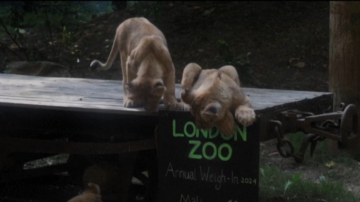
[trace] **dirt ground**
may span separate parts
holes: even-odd
[[[160,2],[156,4],[141,4],[123,11],[114,12],[97,17],[82,25],[71,26],[67,29],[74,32],[74,49],[79,50],[74,54],[67,54],[61,64],[70,67],[71,77],[109,79],[121,79],[120,58],[116,59],[112,68],[105,72],[93,72],[88,69],[91,61],[96,58],[104,62],[107,58],[111,48],[116,28],[124,20],[131,17],[145,17],[155,24],[164,34],[167,39],[170,52],[177,72],[176,81],[180,83],[183,69],[189,62],[195,62],[204,68],[218,68],[224,65],[230,64],[236,67],[243,85],[249,87],[285,89],[323,91],[328,91],[328,58],[329,36],[329,3],[324,1],[315,1],[267,2],[261,1],[257,2],[237,1],[224,2],[214,1],[203,3],[205,2]],[[33,29],[28,36],[30,43],[36,44],[43,36]],[[8,54],[5,61],[18,60],[14,55]],[[41,47],[46,49],[51,47]]]
[[[157,3],[157,8],[150,4],[146,4],[97,17],[82,26],[74,27],[77,48],[81,52],[69,56],[62,64],[70,67],[70,73],[72,77],[120,80],[121,76],[120,57],[116,60],[112,68],[104,72],[93,72],[88,69],[91,61],[95,58],[105,63],[111,48],[113,39],[117,26],[127,18],[144,16],[161,29],[167,39],[169,48],[176,70],[176,81],[180,82],[183,68],[190,62],[196,62],[204,68],[218,68],[224,65],[231,64],[237,68],[243,86],[249,87],[320,91],[328,91],[329,12],[329,2],[323,1],[299,1],[267,2],[263,1],[197,2],[168,2]],[[342,172],[328,179],[343,182],[348,190],[360,195],[360,186],[358,182],[359,170],[359,164],[348,167],[341,163],[331,170],[323,164],[315,164],[311,162],[296,164],[292,158],[284,159],[277,154],[275,143],[271,141],[261,144],[261,166],[268,165],[277,165],[286,173],[295,174],[301,172],[302,178],[314,181],[319,181],[319,175],[331,176],[335,169]],[[8,55],[7,62],[16,58]],[[40,36],[35,34],[34,39]],[[157,12],[151,13],[151,9]]]
[[[327,181],[341,183],[345,186],[345,189],[354,193],[358,196],[360,196],[360,185],[359,181],[360,175],[360,162],[346,157],[342,158],[334,159],[329,158],[324,152],[326,149],[326,142],[318,142],[317,151],[316,149],[312,158],[309,154],[310,146],[307,149],[304,161],[303,163],[296,163],[293,157],[285,158],[280,156],[276,147],[277,141],[276,139],[260,143],[260,167],[269,166],[277,166],[283,173],[294,175],[300,173],[302,179],[318,183],[320,183],[320,176],[325,177]],[[296,152],[300,149],[295,147]],[[345,152],[343,156],[347,156]]]
[[[162,2],[159,7],[155,16],[143,12],[144,8],[131,9],[101,16],[84,25],[81,29],[87,31],[77,32],[79,39],[77,44],[82,52],[80,62],[72,66],[70,74],[74,77],[84,77],[108,79],[118,79],[122,77],[119,68],[119,59],[117,59],[112,69],[107,72],[96,73],[88,71],[89,63],[95,58],[105,62],[111,48],[116,28],[122,21],[130,17],[143,16],[147,18],[162,30],[167,39],[168,44],[177,73],[176,78],[177,82],[181,82],[182,70],[189,62],[195,62],[204,68],[217,68],[229,64],[234,65],[238,71],[243,85],[250,87],[304,90],[327,91],[328,69],[329,19],[329,2],[237,2],[232,2]]]

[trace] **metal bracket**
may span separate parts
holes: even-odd
[[[268,122],[269,132],[275,134],[278,140],[277,148],[279,152],[279,154],[285,158],[294,157],[296,162],[300,163],[303,162],[305,152],[309,143],[311,144],[310,155],[312,156],[318,141],[322,141],[327,138],[339,141],[346,146],[348,142],[353,140],[356,136],[358,131],[358,116],[356,106],[352,104],[345,106],[342,102],[341,107],[341,111],[316,115],[310,112],[303,112],[296,110],[283,111],[281,114],[280,120],[271,120]],[[285,138],[283,134],[293,133],[297,132],[303,132],[307,134],[298,153],[294,153],[294,147],[289,139]],[[281,149],[287,144],[290,148],[290,152],[285,152]]]

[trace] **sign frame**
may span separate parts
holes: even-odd
[[[260,134],[258,121],[246,128],[238,123],[237,130],[233,136],[229,137],[223,135],[218,131],[217,126],[208,131],[196,129],[194,119],[190,112],[159,110],[159,122],[156,140],[158,151],[158,202],[165,202],[171,201],[178,202],[244,202],[254,202],[259,201],[259,178]]]

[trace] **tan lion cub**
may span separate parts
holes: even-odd
[[[87,186],[82,194],[74,197],[71,199],[67,201],[69,202],[102,202],[100,193],[100,189],[98,185],[94,183],[88,183],[88,186]]]
[[[190,63],[184,68],[181,84],[182,90],[181,95],[182,101],[191,106],[191,114],[195,117],[196,127],[207,130],[217,125],[221,133],[228,136],[233,135],[236,129],[236,125],[232,113],[235,113],[235,118],[244,126],[250,126],[255,120],[255,115],[254,110],[250,108],[251,104],[250,99],[244,95],[240,87],[240,82],[237,72],[234,67],[229,65],[221,67],[219,70],[215,69],[203,70],[197,63]]]
[[[90,65],[90,69],[107,70],[111,67],[119,51],[120,53],[121,67],[122,71],[124,96],[124,107],[144,107],[145,111],[152,112],[157,111],[160,100],[164,95],[164,103],[166,108],[171,110],[176,109],[183,109],[183,105],[177,102],[175,95],[175,69],[167,46],[167,42],[162,32],[153,24],[143,17],[131,18],[126,20],[119,25],[116,31],[112,48],[106,63],[104,64],[97,60],[92,61]]]

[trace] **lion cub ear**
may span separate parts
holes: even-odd
[[[157,79],[153,81],[152,84],[152,88],[151,92],[154,92],[152,93],[156,92],[163,93],[166,88],[163,83],[162,80],[158,79]]]
[[[221,112],[221,107],[220,103],[216,102],[214,102],[209,104],[208,104],[201,113],[203,118],[206,120],[212,120],[217,118],[218,117],[220,110]]]
[[[228,111],[227,111],[222,119],[217,123],[218,129],[219,127],[220,132],[226,136],[231,136],[235,133],[236,127],[237,126],[235,122],[232,114]]]

